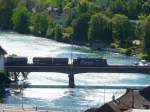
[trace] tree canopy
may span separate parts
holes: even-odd
[[[18,32],[21,33],[29,33],[30,18],[31,13],[30,12],[26,7],[20,7],[16,8],[13,12],[12,18],[11,19],[13,23],[13,29]]]
[[[98,13],[92,16],[90,21],[89,24],[89,31],[88,38],[90,42],[99,41],[106,43],[110,43],[112,39],[111,22],[109,18],[105,15],[101,13]]]

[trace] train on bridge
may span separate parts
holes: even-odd
[[[69,65],[69,58],[62,58],[46,57],[33,57],[32,62],[33,63],[28,63],[28,58],[26,57],[10,56],[11,57],[7,57],[5,61],[5,65],[8,66],[24,66],[28,65],[41,66],[45,66],[58,65],[62,66],[65,65]],[[107,61],[106,59],[98,58],[76,58],[78,59],[73,59],[73,66],[108,66]]]

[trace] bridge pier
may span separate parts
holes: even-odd
[[[19,73],[17,72],[12,73],[14,74],[14,82],[17,82],[18,80]]]
[[[69,88],[75,88],[75,87],[74,74],[71,73],[68,77],[69,77]]]

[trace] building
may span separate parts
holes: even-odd
[[[90,109],[84,112],[150,112],[150,86],[148,87],[147,87],[141,90],[136,90],[128,89],[126,93],[122,96],[119,98],[115,100],[114,98],[113,101],[107,103],[100,107],[96,109],[94,108],[95,109]]]
[[[142,109],[133,109],[129,110],[124,112],[150,112],[150,110]]]
[[[5,62],[4,63],[5,59],[5,54],[7,54],[7,53],[0,45],[0,71],[4,71],[4,64]]]

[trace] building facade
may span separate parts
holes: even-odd
[[[5,58],[5,56],[7,53],[0,45],[0,71],[4,71]]]

